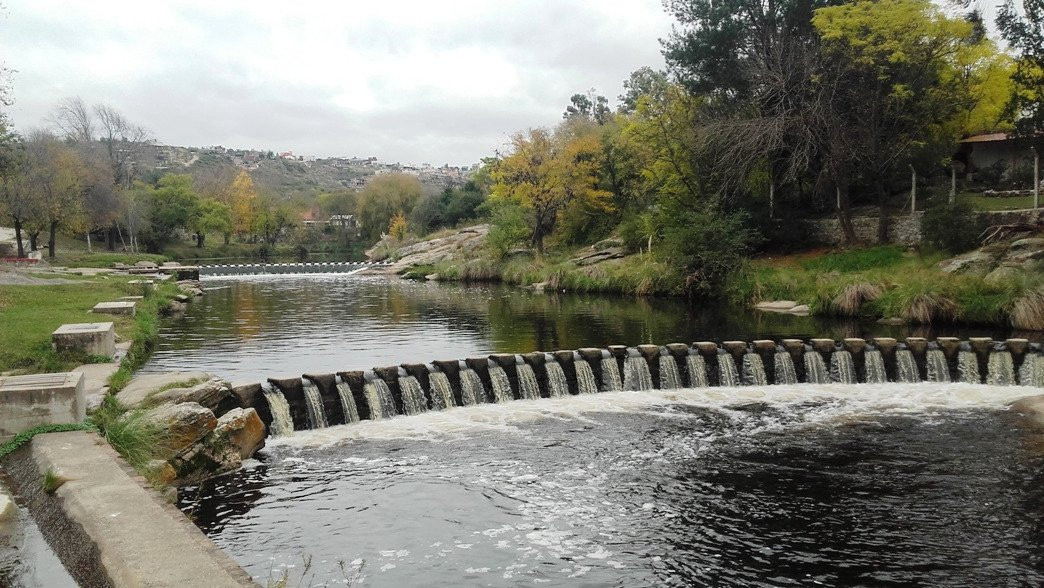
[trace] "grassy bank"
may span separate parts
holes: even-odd
[[[440,279],[468,282],[499,282],[523,286],[543,283],[546,290],[578,292],[619,293],[635,295],[680,295],[684,293],[684,278],[677,269],[649,256],[635,255],[588,266],[578,266],[570,261],[575,255],[559,252],[535,259],[522,257],[501,260],[483,256],[464,261],[451,261],[415,268],[405,275],[418,278],[435,273]]]
[[[159,309],[177,293],[177,286],[172,283],[162,283],[153,291],[143,291],[142,285],[130,284],[131,276],[98,276],[88,279],[81,279],[72,284],[48,285],[16,285],[0,286],[0,322],[4,327],[4,340],[0,350],[0,371],[16,370],[25,373],[34,373],[66,371],[80,364],[105,360],[76,353],[57,353],[51,346],[51,333],[64,323],[96,322],[102,320],[114,322],[118,338],[122,340],[133,340],[132,351],[151,333],[153,342]],[[94,315],[89,310],[99,302],[116,300],[127,295],[144,295],[145,299],[139,302],[136,317]]]
[[[739,305],[775,300],[792,300],[809,305],[812,314],[877,318],[895,318],[914,323],[962,323],[1012,326],[1029,329],[1044,328],[1040,323],[1042,309],[1041,290],[1044,280],[1041,276],[991,285],[980,277],[943,273],[936,264],[946,256],[910,253],[897,246],[884,246],[816,256],[805,254],[772,259],[754,260],[730,278],[727,289],[728,298]]]

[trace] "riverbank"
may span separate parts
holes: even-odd
[[[866,318],[900,324],[962,324],[1007,327],[1030,331],[1044,330],[1044,238],[1023,236],[948,260],[946,255],[895,246],[880,246],[846,251],[823,249],[789,255],[755,258],[735,270],[726,282],[720,296],[732,304],[754,307],[763,302],[787,299],[806,306],[812,315]],[[370,250],[371,258],[393,260],[392,270],[405,278],[470,282],[499,282],[544,291],[593,292],[646,296],[685,296],[688,291],[684,272],[650,254],[626,252],[618,241],[608,240],[587,248],[555,250],[539,257],[526,250],[511,251],[502,258],[486,246],[484,225],[397,246],[386,241]]]

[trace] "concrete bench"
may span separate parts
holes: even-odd
[[[0,377],[0,405],[4,406],[0,414],[0,439],[6,440],[15,435],[36,426],[50,424],[74,424],[83,422],[86,415],[84,374],[72,372]]]
[[[102,302],[97,304],[93,307],[91,312],[103,314],[134,316],[136,311],[136,302],[132,301],[115,301],[111,302]]]
[[[113,322],[102,322],[98,323],[64,324],[52,333],[52,339],[54,347],[57,351],[79,351],[89,355],[112,357],[115,353],[115,331]]]

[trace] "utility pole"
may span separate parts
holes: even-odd
[[[837,210],[841,210],[841,195],[839,186],[836,186],[836,206]]]
[[[953,205],[956,201],[957,182],[956,177],[956,168],[954,163],[952,161],[951,166],[951,189],[949,195],[949,204]]]
[[[916,212],[916,202],[917,180],[917,174],[916,170],[913,165],[909,165],[912,174],[910,195],[911,197],[911,215]]]

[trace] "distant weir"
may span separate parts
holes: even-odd
[[[850,384],[922,383],[929,386],[947,382],[1044,387],[1044,347],[1021,338],[1008,340],[939,338],[933,341],[911,337],[902,342],[888,338],[835,340],[830,339],[703,342],[687,344],[616,346],[565,351],[506,354],[323,374],[309,374],[300,378],[270,379],[265,383],[235,387],[240,398],[257,409],[271,436],[291,435],[294,430],[314,429],[473,405],[628,390],[637,391],[659,389],[841,383]]]

